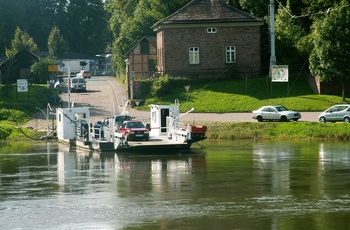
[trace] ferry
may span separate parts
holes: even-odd
[[[131,140],[126,133],[121,131],[121,127],[117,125],[113,117],[107,119],[103,121],[99,121],[94,124],[90,123],[90,107],[56,108],[57,139],[61,142],[67,143],[78,148],[102,151],[131,152],[156,151],[181,150],[190,149],[192,144],[207,139],[206,135],[207,127],[190,124],[185,124],[180,122],[180,117],[193,111],[193,108],[180,116],[179,105],[179,101],[175,99],[175,103],[170,105],[160,105],[154,104],[150,105],[150,117],[146,119],[141,119],[148,131],[148,138]]]

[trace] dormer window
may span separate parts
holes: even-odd
[[[215,27],[211,27],[207,28],[207,33],[217,33],[217,28]]]

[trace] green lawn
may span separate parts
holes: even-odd
[[[320,95],[313,93],[305,77],[290,77],[290,83],[271,83],[267,78],[236,79],[229,81],[213,81],[212,83],[198,84],[191,85],[190,90],[187,94],[183,88],[174,89],[171,93],[160,98],[161,99],[148,98],[145,103],[140,109],[148,109],[147,104],[157,102],[163,104],[173,103],[175,99],[179,99],[181,111],[185,111],[193,107],[198,112],[250,112],[264,105],[273,104],[281,104],[292,110],[305,111],[322,111],[334,104],[343,103],[341,96],[325,95]]]
[[[6,87],[4,85],[0,87],[0,140],[9,139],[23,139],[22,129],[17,128],[21,125],[28,121],[34,113],[39,112],[38,108],[45,108],[50,101],[54,91],[49,90],[46,85],[29,85],[29,89],[28,92],[17,93],[16,85],[13,85]],[[34,131],[25,129],[26,133],[28,134],[34,135]]]

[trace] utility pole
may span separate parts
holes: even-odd
[[[270,75],[271,73],[271,67],[276,64],[275,47],[275,24],[275,14],[274,9],[275,7],[274,0],[270,0],[270,45]]]

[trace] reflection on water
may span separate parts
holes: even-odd
[[[207,148],[203,150],[195,149],[191,152],[181,152],[169,155],[165,154],[121,154],[89,152],[54,143],[40,144],[21,148],[15,145],[9,146],[0,146],[0,229],[187,229],[346,229],[349,224],[350,200],[349,190],[350,186],[350,145],[346,143],[328,143],[272,142],[256,143],[222,142],[220,143],[206,143]]]

